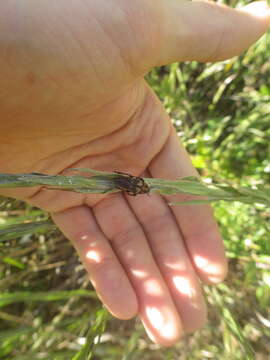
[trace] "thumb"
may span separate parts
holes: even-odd
[[[176,0],[161,0],[165,2],[162,8],[163,14],[161,18],[163,20],[160,27],[161,37],[158,51],[153,66],[162,65],[178,61],[186,61],[195,60],[205,62],[209,62],[218,61],[238,55],[252,44],[266,32],[270,24],[270,10],[266,2],[260,1],[252,3],[240,9],[234,9],[211,2],[195,2]]]

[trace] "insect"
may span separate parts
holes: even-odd
[[[113,172],[122,176],[116,177],[113,178],[114,182],[117,188],[132,196],[135,196],[139,194],[147,194],[150,192],[150,188],[143,178],[126,173],[118,171]]]

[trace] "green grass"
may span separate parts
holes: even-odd
[[[208,303],[209,319],[207,326],[194,334],[187,336],[172,348],[167,349],[151,344],[138,320],[120,321],[113,318],[104,310],[89,284],[86,274],[69,242],[48,221],[48,214],[21,202],[3,198],[0,202],[0,223],[3,239],[0,244],[0,359],[8,360],[63,359],[153,360],[250,359],[262,360],[270,358],[270,247],[269,232],[270,209],[253,201],[249,205],[238,202],[220,201],[214,204],[215,214],[220,225],[230,263],[228,277],[224,283],[214,287],[205,287],[205,295]],[[194,62],[167,66],[153,70],[147,77],[173,119],[179,135],[192,156],[193,162],[203,178],[218,184],[226,182],[237,188],[252,186],[267,187],[270,179],[270,84],[270,35],[263,37],[256,45],[240,57],[215,64],[201,64]],[[12,226],[12,235],[9,227],[4,239],[4,231],[7,226]],[[21,222],[25,228],[18,227]]]
[[[172,203],[169,205],[196,204],[209,203],[222,200],[227,201],[236,201],[249,204],[260,204],[270,207],[270,187],[259,184],[255,186],[235,187],[225,183],[212,183],[208,184],[197,177],[191,176],[173,180],[154,178],[136,178],[147,184],[147,193],[155,192],[163,195],[182,194],[194,195],[192,200]],[[31,174],[0,174],[0,188],[25,187],[40,185],[45,185],[47,189],[59,189],[63,191],[69,191],[83,193],[111,193],[121,191],[128,191],[129,187],[121,189],[117,188],[117,180],[124,180],[129,184],[131,175],[115,173],[111,173],[84,168],[75,170],[79,172],[79,175],[67,176],[63,175]],[[35,227],[35,231],[41,231],[51,226],[49,222],[35,222],[18,226],[13,226],[0,228],[0,241],[11,238],[13,233],[25,232],[33,230],[32,227]],[[87,177],[83,177],[83,173],[88,173]]]

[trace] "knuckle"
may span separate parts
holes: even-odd
[[[126,251],[134,247],[134,243],[135,243],[139,236],[143,236],[138,225],[129,228],[123,229],[122,229],[114,234],[111,238],[112,244],[123,251]]]
[[[114,257],[107,254],[108,255],[104,255],[100,256],[99,261],[88,259],[88,269],[91,274],[101,273],[106,274],[112,274],[110,275],[117,273],[118,270],[116,264]]]
[[[77,247],[81,248],[92,247],[96,244],[98,236],[98,230],[94,227],[89,229],[89,228],[85,231],[81,231],[77,232],[70,236],[72,243]]]
[[[158,233],[159,234],[164,232],[167,233],[170,231],[171,227],[171,214],[168,212],[170,211],[166,211],[160,215],[149,217],[150,218],[146,220],[145,225],[146,229],[150,232],[154,234]]]

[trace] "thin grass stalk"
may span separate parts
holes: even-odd
[[[248,204],[253,204],[257,203],[270,206],[270,188],[262,185],[252,186],[234,186],[226,184],[209,184],[196,177],[186,177],[174,180],[155,178],[142,178],[149,188],[149,192],[156,192],[163,195],[187,194],[193,196],[192,200],[168,203],[172,205],[209,203],[222,200],[227,201],[237,201]],[[0,174],[0,188],[30,187],[35,186],[42,186],[48,189],[53,189],[83,193],[94,194],[103,194],[121,191],[117,185],[117,179],[122,176],[127,180],[127,176],[114,173],[81,168],[82,169],[69,169],[79,173],[75,175],[49,175],[36,173],[24,174]]]

